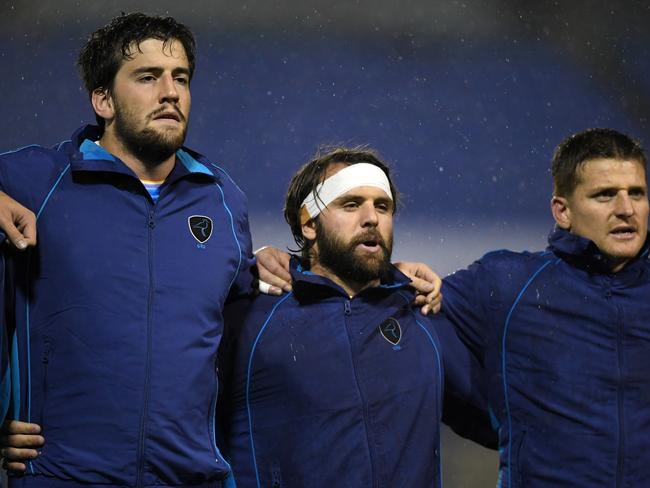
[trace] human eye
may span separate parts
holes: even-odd
[[[184,85],[188,85],[189,83],[189,77],[185,75],[179,75],[175,77],[175,81],[179,84]]]
[[[137,80],[143,83],[148,83],[152,82],[156,80],[156,78],[154,75],[150,74],[142,74]]]
[[[357,201],[353,200],[349,200],[342,202],[342,203],[341,207],[346,210],[352,211],[357,209],[359,207],[359,203]]]
[[[606,189],[598,192],[593,196],[596,200],[597,201],[601,202],[605,202],[609,201],[615,197],[616,195],[616,191],[612,189]]]
[[[646,197],[646,190],[643,188],[633,188],[628,191],[630,197],[636,199],[641,199],[645,197]]]
[[[375,208],[380,212],[382,213],[386,213],[390,211],[391,210],[391,206],[386,202],[379,202],[375,204]]]

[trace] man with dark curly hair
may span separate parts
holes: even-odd
[[[28,449],[31,461],[7,463],[10,469],[25,469],[22,475],[10,476],[10,486],[49,488],[100,487],[217,487],[231,470],[216,446],[214,416],[217,393],[216,354],[222,333],[222,309],[228,298],[251,291],[251,244],[244,195],[223,170],[203,156],[183,146],[190,110],[190,82],[194,71],[195,43],[191,31],[173,19],[135,13],[119,16],[90,36],[77,61],[99,125],[82,127],[68,140],[53,148],[31,146],[0,156],[0,188],[38,215],[39,246],[13,257],[7,279],[14,284],[12,379],[9,409],[9,435],[26,424],[33,433],[41,427],[48,438],[39,455]]]

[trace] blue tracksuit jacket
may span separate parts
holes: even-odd
[[[226,333],[222,347],[222,373],[227,379],[219,410],[223,423],[224,443],[239,487],[343,487],[348,488],[387,487],[437,487],[441,486],[439,431],[443,394],[443,375],[450,379],[456,397],[476,401],[473,407],[481,407],[480,393],[472,391],[472,365],[479,366],[457,338],[452,326],[441,317],[433,319],[423,317],[411,308],[413,295],[406,287],[408,279],[394,268],[391,278],[379,287],[366,289],[352,299],[329,279],[302,270],[293,258],[293,293],[280,297],[262,296],[233,304],[226,311]],[[441,355],[441,347],[449,352],[450,363]]]
[[[647,242],[640,255],[618,273],[610,273],[603,256],[592,242],[558,229],[550,235],[548,251],[535,253],[492,252],[466,269],[445,278],[443,309],[457,327],[462,337],[482,360],[488,376],[490,410],[498,427],[500,450],[500,486],[510,488],[599,488],[641,488],[650,486],[650,270]]]
[[[223,329],[222,310],[228,296],[250,291],[251,246],[244,195],[221,169],[189,149],[178,150],[176,166],[162,187],[156,205],[131,169],[92,142],[100,136],[97,128],[85,127],[54,149],[32,146],[0,156],[0,188],[38,214],[38,247],[13,259],[13,276],[15,292],[11,417],[41,424],[47,441],[39,458],[29,464],[26,476],[14,478],[12,486],[39,487],[214,487],[230,471],[216,447],[214,417],[217,390],[216,355]]]

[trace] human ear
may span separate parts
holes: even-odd
[[[557,196],[553,196],[550,203],[551,207],[551,211],[554,219],[559,227],[566,230],[569,230],[571,226],[571,212],[568,200],[566,198]]]
[[[97,88],[92,92],[91,99],[91,103],[96,114],[104,120],[111,120],[114,118],[115,112],[113,100],[108,90],[103,88]]]
[[[307,240],[312,241],[316,239],[317,233],[315,224],[314,219],[310,219],[301,226],[303,237]]]

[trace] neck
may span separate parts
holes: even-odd
[[[341,287],[351,299],[363,290],[370,287],[377,286],[380,284],[380,280],[378,279],[367,282],[359,282],[352,280],[342,278],[326,267],[321,265],[322,264],[316,262],[311,264],[310,271],[315,274],[328,278]]]
[[[176,157],[175,153],[171,155],[163,161],[147,161],[133,154],[124,144],[120,139],[116,137],[113,131],[105,130],[98,143],[110,153],[118,158],[135,173],[138,178],[142,180],[164,180],[171,172],[175,164]]]

